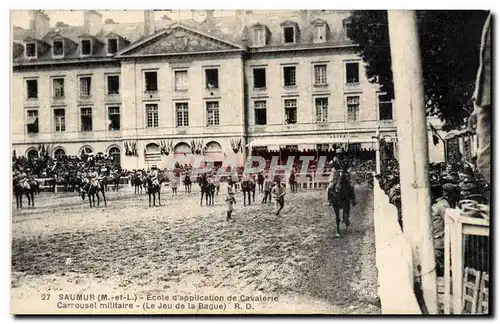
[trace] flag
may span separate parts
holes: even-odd
[[[436,145],[439,143],[439,140],[443,141],[443,140],[434,126],[430,123],[429,124],[430,128],[432,132],[433,140],[433,144]]]

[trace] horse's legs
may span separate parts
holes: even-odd
[[[34,196],[35,192],[33,191],[30,192],[31,200],[31,206],[34,207]]]
[[[105,190],[101,190],[101,191],[103,198],[103,200],[106,207],[107,204],[106,199]]]
[[[159,189],[158,194],[158,203],[160,207],[161,205],[160,196],[161,192]]]
[[[338,237],[340,237],[340,211],[339,207],[335,206],[334,209],[335,214],[336,218],[336,222],[337,232],[335,236]]]
[[[151,193],[148,192],[149,200],[149,207],[151,207]]]
[[[92,207],[92,205],[93,193],[92,195],[89,191],[88,196],[90,207]]]
[[[350,206],[348,203],[347,205],[343,210],[343,219],[346,226],[346,230],[350,223],[349,217],[350,215]]]
[[[205,192],[201,191],[200,204],[201,207],[202,205],[202,204],[204,193]]]

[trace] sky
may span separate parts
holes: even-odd
[[[58,22],[61,21],[69,25],[83,25],[83,11],[79,10],[44,10],[49,15],[51,28]],[[103,23],[106,19],[110,18],[118,23],[143,22],[143,10],[98,10],[103,16]],[[27,10],[11,10],[11,24],[14,25],[25,28],[29,28],[29,16]],[[155,19],[159,21],[161,17],[166,14],[172,19],[178,19],[179,11],[175,10],[171,12],[163,11],[155,11]],[[214,16],[224,16],[233,15],[235,11],[229,10],[219,10],[214,12]],[[188,10],[180,11],[181,15],[181,19],[191,18],[191,12]]]

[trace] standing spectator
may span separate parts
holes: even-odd
[[[269,198],[269,203],[273,202],[272,201],[271,195],[271,191],[273,186],[273,182],[270,180],[268,175],[266,175],[264,182],[264,196],[261,202],[262,203],[266,203]]]
[[[227,216],[226,220],[228,221],[231,219],[233,210],[233,205],[236,204],[236,201],[234,197],[233,189],[230,187],[228,187],[228,194],[225,199],[225,200],[227,204]]]
[[[271,192],[275,200],[275,206],[276,216],[279,216],[280,211],[284,208],[284,197],[286,194],[286,190],[284,186],[283,187],[280,181],[276,181],[276,183]]]

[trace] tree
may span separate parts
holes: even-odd
[[[474,89],[476,76],[479,65],[479,51],[483,26],[488,14],[487,11],[442,10],[444,11],[417,11],[417,19],[420,41],[424,87],[427,114],[438,117],[444,122],[443,129],[447,131],[462,126],[473,109],[472,97]],[[387,11],[373,10],[359,10],[352,12],[347,35],[353,42],[359,45],[358,52],[366,66],[365,72],[369,82],[380,84],[382,90],[394,99],[394,90],[391,66]]]

